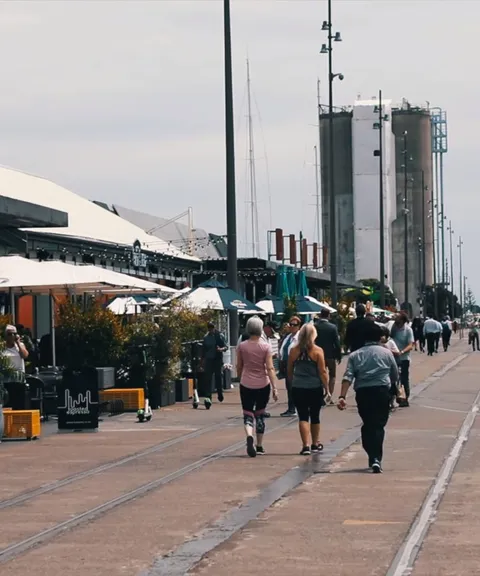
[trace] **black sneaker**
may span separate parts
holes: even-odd
[[[204,402],[205,409],[208,410],[210,409],[212,405],[212,401],[209,399],[205,399]]]
[[[317,453],[323,451],[324,447],[323,444],[319,443],[317,444],[312,444],[311,447],[311,452],[313,453]]]
[[[256,453],[259,455],[264,455],[266,454],[265,450],[263,446],[256,446]]]
[[[218,400],[221,404],[224,400],[224,396],[223,393],[219,393],[218,396]]]
[[[271,416],[271,414],[269,412],[265,412],[264,414],[264,418],[270,418]]]
[[[246,449],[248,456],[252,458],[256,457],[257,453],[257,452],[254,445],[254,440],[252,436],[248,436],[247,438],[246,445]]]
[[[304,446],[301,451],[300,454],[301,455],[311,455],[311,448],[308,446]]]
[[[371,467],[374,474],[380,474],[383,472],[381,464],[379,460],[377,459],[376,458],[373,462]]]
[[[280,414],[281,417],[292,417],[296,416],[296,411],[295,411],[288,410]]]

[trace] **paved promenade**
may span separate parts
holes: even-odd
[[[322,411],[322,440],[326,448],[322,454],[306,458],[298,455],[300,444],[295,420],[277,417],[285,408],[285,392],[281,391],[279,404],[272,406],[265,444],[267,455],[250,460],[245,454],[241,414],[237,390],[227,394],[224,404],[215,403],[211,411],[192,410],[190,405],[178,405],[157,412],[149,424],[136,424],[134,414],[105,419],[98,434],[55,434],[53,424],[47,425],[41,440],[29,443],[5,443],[0,446],[0,575],[21,576],[41,570],[52,576],[78,576],[93,572],[97,576],[177,576],[188,574],[215,576],[252,574],[354,576],[471,576],[479,573],[480,471],[480,422],[475,418],[480,400],[480,353],[471,353],[465,341],[455,340],[450,351],[430,358],[414,352],[412,365],[413,397],[410,408],[397,410],[388,424],[383,476],[366,472],[366,457],[359,444],[359,423],[352,397],[346,413],[329,406]]]

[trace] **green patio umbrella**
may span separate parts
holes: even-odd
[[[295,270],[293,267],[289,267],[287,273],[287,282],[289,293],[289,297],[291,298],[297,295],[297,289],[295,275]]]
[[[304,270],[299,270],[297,274],[297,290],[298,296],[303,297],[308,296],[309,292],[306,279],[306,275]]]
[[[285,266],[282,265],[278,267],[276,277],[276,285],[275,296],[283,301],[283,298],[290,296],[289,289],[287,281],[287,275],[286,271]]]

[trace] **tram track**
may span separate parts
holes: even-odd
[[[52,526],[11,544],[0,550],[0,564],[3,564],[20,556],[30,550],[70,530],[97,519],[106,513],[145,495],[154,490],[171,483],[216,461],[227,455],[244,447],[245,443],[243,439],[228,446],[167,473],[149,482],[145,483],[85,511],[75,514],[68,519],[57,523]],[[192,437],[193,432],[125,458],[71,476],[60,481],[62,487],[78,480],[90,477],[145,455],[154,453]],[[3,502],[3,508],[16,505],[53,491],[61,486],[57,483],[53,483],[37,489]],[[208,431],[212,431],[228,427],[231,420],[196,431],[196,437],[200,436]],[[298,418],[292,418],[282,422],[279,426],[269,429],[266,434],[272,433],[285,428],[296,422]]]
[[[135,461],[147,456],[159,453],[169,448],[186,441],[195,439],[208,433],[217,431],[228,427],[239,418],[233,417],[225,421],[209,425],[193,431],[153,445],[141,451],[93,467],[73,474],[62,479],[56,480],[24,492],[17,495],[0,501],[0,510],[19,505],[39,496],[47,494],[66,486],[102,473]]]

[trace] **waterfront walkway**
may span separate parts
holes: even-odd
[[[268,455],[251,459],[245,455],[241,413],[237,391],[227,392],[224,404],[215,403],[210,412],[183,404],[158,411],[149,424],[136,424],[134,414],[105,419],[98,434],[55,434],[52,423],[45,427],[46,436],[36,442],[0,444],[0,571],[3,576],[22,576],[41,570],[52,576],[78,576],[93,572],[97,576],[177,576],[188,574],[215,576],[252,574],[354,576],[470,576],[478,573],[480,506],[480,421],[476,419],[480,387],[480,353],[471,353],[465,341],[455,340],[450,351],[430,358],[413,352],[413,396],[410,408],[397,410],[388,424],[383,476],[366,472],[366,457],[359,444],[359,421],[352,400],[345,414],[330,406],[322,410],[322,440],[326,448],[321,455],[301,458],[296,420],[277,417],[285,408],[285,391],[281,391],[279,403],[272,407],[264,444]]]

